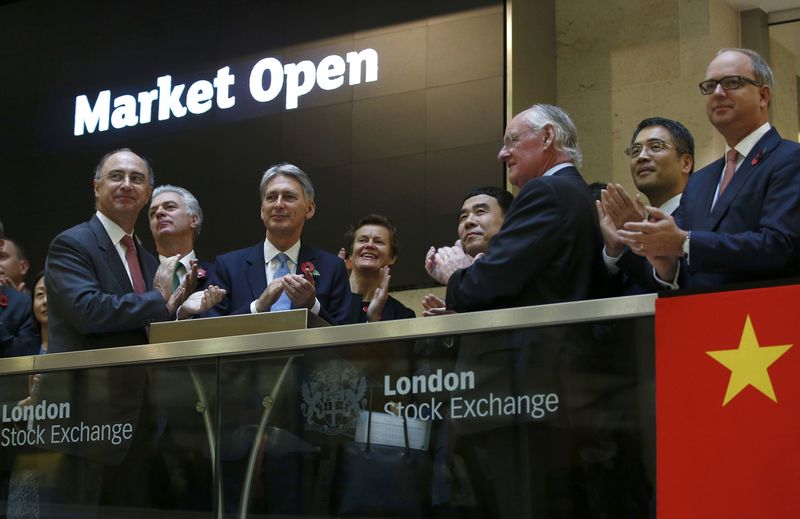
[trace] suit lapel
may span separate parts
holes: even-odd
[[[711,230],[712,220],[710,214],[717,186],[723,169],[724,163],[724,159],[720,159],[707,166],[709,174],[697,179],[698,187],[692,191],[697,193],[698,199],[688,206],[681,201],[680,210],[684,212],[683,220],[696,222],[696,230]],[[686,217],[691,214],[691,218]]]
[[[90,228],[95,237],[99,255],[103,257],[117,283],[121,289],[121,293],[132,292],[133,287],[124,265],[115,247],[102,224],[95,215],[89,222]]]
[[[137,254],[144,279],[146,290],[152,290],[152,285],[159,263],[152,261],[153,257],[143,246],[137,236],[134,236],[137,250]]]
[[[780,142],[780,137],[775,129],[772,129],[757,142],[734,175],[724,193],[717,201],[708,217],[704,226],[705,230],[710,230],[715,228],[739,192],[752,176],[760,173],[761,165],[769,154],[775,149]],[[709,190],[712,197],[716,189],[716,185]],[[720,176],[716,175],[717,182]]]
[[[297,273],[301,272],[300,267],[303,263],[307,262],[311,262],[313,263],[316,258],[315,255],[315,250],[311,247],[301,243],[301,247],[298,254],[298,258]]]
[[[260,243],[251,248],[246,259],[245,275],[249,286],[251,290],[251,295],[254,299],[260,297],[266,287],[266,260],[264,257],[264,242]]]

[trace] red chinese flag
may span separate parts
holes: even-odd
[[[657,508],[659,519],[716,518],[800,518],[800,325],[800,286],[780,287],[658,299],[656,304]]]

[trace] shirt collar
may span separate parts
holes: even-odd
[[[98,210],[96,211],[96,215],[103,226],[112,242],[115,246],[119,244],[121,240],[127,233],[118,225]]]
[[[664,213],[670,215],[677,209],[680,203],[681,195],[683,194],[678,194],[668,200],[658,208]]]
[[[298,265],[299,250],[301,245],[300,239],[287,250],[283,251],[278,250],[268,239],[265,239],[264,246],[264,253],[265,263],[269,263],[277,254],[282,252],[287,255],[294,265]]]
[[[766,122],[743,139],[734,147],[739,154],[741,159],[748,156],[750,152],[760,139],[770,130],[771,126],[769,122]],[[725,150],[726,152],[731,149],[726,143]]]
[[[542,176],[550,176],[559,171],[568,167],[575,167],[574,163],[570,162],[565,162],[556,165],[547,170]]]
[[[190,261],[196,258],[196,254],[193,250],[188,253],[179,259],[178,263],[182,264],[188,273],[191,270],[190,265]],[[159,260],[162,264],[168,258],[160,254],[158,254]]]

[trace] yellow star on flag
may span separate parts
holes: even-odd
[[[760,391],[775,403],[777,400],[767,368],[794,345],[762,346],[759,345],[749,314],[747,316],[738,349],[709,351],[705,352],[731,371],[730,378],[723,403],[723,407],[749,385]]]

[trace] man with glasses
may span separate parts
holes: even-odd
[[[50,245],[46,262],[46,282],[49,317],[49,349],[50,353],[146,344],[148,323],[174,318],[179,307],[188,315],[203,312],[220,300],[211,298],[208,290],[185,297],[193,288],[197,271],[195,266],[181,287],[173,290],[173,276],[178,256],[173,256],[161,264],[143,248],[134,234],[135,222],[153,192],[154,174],[148,162],[129,149],[119,149],[104,156],[96,167],[93,181],[96,211],[91,219],[59,234]],[[43,502],[85,506],[147,506],[152,502],[145,483],[155,434],[155,414],[145,396],[148,375],[145,367],[125,366],[45,374],[40,383],[40,397],[51,402],[68,401],[72,403],[68,424],[129,424],[133,432],[116,445],[110,442],[84,442],[57,444],[64,454],[53,468],[56,483],[43,495]]]
[[[652,117],[641,121],[634,130],[629,147],[624,151],[630,159],[630,170],[636,188],[647,196],[649,203],[669,215],[676,211],[680,203],[682,193],[694,166],[694,140],[692,135],[680,122],[660,117]],[[612,274],[616,275],[622,270],[626,275],[621,287],[622,294],[630,295],[644,291],[641,285],[631,283],[630,279],[641,275],[641,260],[628,251],[616,232],[628,222],[642,222],[645,218],[644,205],[639,198],[632,199],[620,184],[610,184],[601,192],[601,198],[596,204],[605,246],[603,256],[607,267]]]
[[[153,174],[149,163],[129,149],[120,149],[104,156],[95,170],[94,185],[96,213],[89,221],[61,233],[50,245],[46,265],[46,284],[49,297],[49,351],[56,352],[144,344],[148,342],[146,327],[150,322],[166,320],[173,316],[192,290],[196,280],[196,268],[183,286],[173,291],[173,275],[178,256],[174,256],[161,264],[143,248],[134,234],[134,226],[140,212],[147,203],[153,190]],[[202,311],[210,304],[199,291],[180,311],[190,314]]]
[[[437,253],[436,262],[441,274],[436,280],[447,284],[446,302],[448,308],[460,312],[581,300],[605,295],[607,274],[600,258],[602,244],[591,193],[577,169],[581,160],[575,127],[568,115],[562,109],[550,105],[538,104],[514,117],[508,124],[498,159],[507,163],[510,183],[522,189],[511,205],[502,225],[486,255],[463,268],[457,264],[458,259]]]
[[[750,49],[722,49],[706,69],[706,79],[699,84],[701,93],[707,96],[706,105],[708,119],[726,140],[725,156],[693,174],[686,187],[674,219],[656,207],[646,207],[649,221],[627,223],[617,234],[633,252],[648,259],[654,268],[655,280],[660,288],[710,288],[739,282],[790,277],[800,275],[800,144],[782,139],[768,121],[768,109],[774,82],[771,69],[760,55]]]

